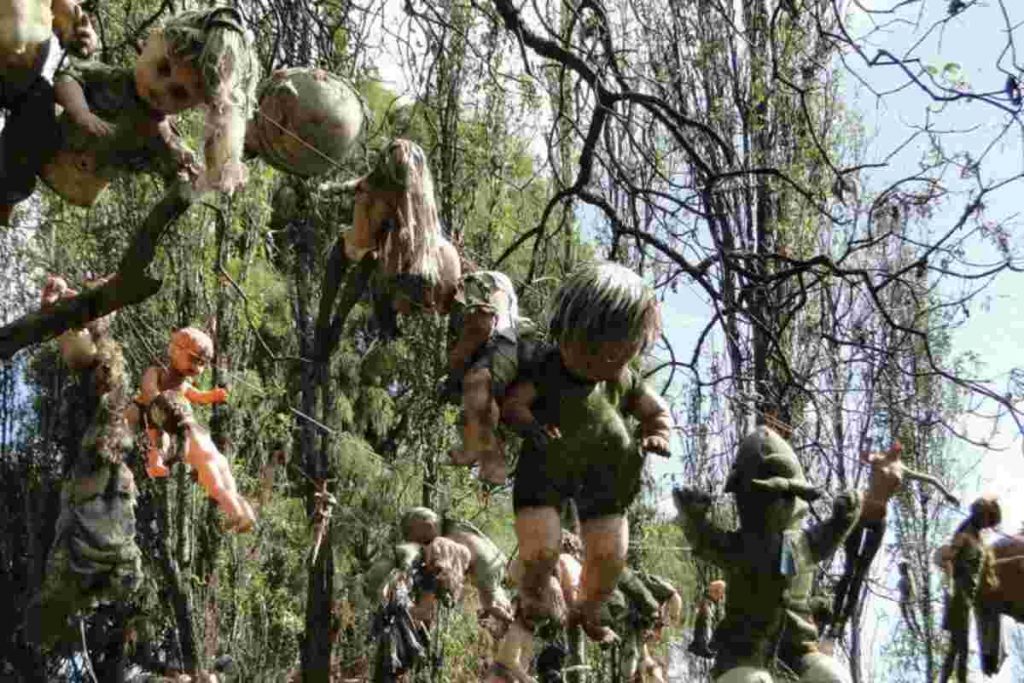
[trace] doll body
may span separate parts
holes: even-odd
[[[649,653],[648,642],[659,640],[664,625],[677,622],[679,614],[672,608],[681,604],[681,598],[669,582],[662,578],[627,568],[621,574],[618,586],[602,608],[602,622],[609,624],[622,636],[619,663],[621,680],[633,682],[665,681],[665,674],[661,667]]]
[[[585,266],[569,277],[558,293],[550,327],[558,346],[544,348],[520,370],[519,377],[506,393],[501,418],[526,436],[515,479],[513,499],[524,577],[519,604],[527,624],[551,616],[551,606],[544,601],[540,589],[557,560],[560,538],[559,506],[564,498],[575,498],[579,513],[584,547],[582,594],[578,607],[580,624],[592,639],[610,643],[617,636],[600,622],[600,604],[611,595],[625,562],[628,535],[624,512],[639,490],[645,450],[667,455],[672,420],[666,405],[627,364],[657,339],[661,326],[656,300],[641,278],[620,265],[605,263]],[[636,417],[641,427],[637,438],[626,419]]]
[[[719,580],[711,582],[705,596],[698,605],[693,632],[693,639],[688,649],[690,653],[700,657],[713,658],[715,654],[715,650],[712,644],[713,633],[718,617],[719,606],[724,597],[726,582]]]
[[[212,356],[212,343],[206,334],[194,328],[184,328],[173,335],[169,350],[169,368],[150,367],[144,374],[138,403],[147,409],[148,421],[147,434],[151,445],[147,454],[147,473],[151,477],[165,477],[170,473],[163,460],[171,432],[183,439],[185,461],[197,471],[199,483],[224,511],[233,529],[239,531],[248,531],[255,521],[255,515],[250,505],[239,493],[227,459],[219,452],[206,430],[195,421],[190,404],[212,404],[226,402],[227,392],[222,388],[198,392],[189,381],[200,375]]]
[[[476,271],[465,275],[460,279],[449,316],[449,337],[456,340],[449,350],[449,367],[451,379],[461,383],[464,415],[463,450],[451,453],[453,462],[460,465],[480,464],[480,480],[499,485],[504,484],[507,476],[504,447],[495,432],[500,413],[499,401],[518,372],[519,330],[524,323],[518,315],[518,300],[512,283],[504,273],[492,271]]]
[[[96,47],[96,35],[87,16],[74,0],[0,0],[0,107],[7,110],[5,125],[0,137],[0,224],[7,225],[15,204],[29,197],[34,189],[36,176],[42,165],[56,150],[58,142],[53,88],[41,73],[48,56],[51,36],[56,33],[63,47],[82,55],[89,55]]]
[[[833,613],[835,617],[833,634],[842,633],[843,624],[853,616],[863,583],[870,569],[871,564],[881,545],[885,534],[888,502],[902,486],[905,479],[917,480],[936,487],[951,504],[958,506],[960,501],[948,491],[936,477],[917,472],[901,463],[902,447],[897,441],[887,453],[863,453],[860,460],[871,467],[868,488],[864,495],[863,507],[859,521],[845,541],[845,566],[843,575],[836,586]]]
[[[741,683],[772,680],[767,672],[775,655],[803,681],[839,683],[849,680],[847,672],[835,660],[817,650],[817,632],[809,602],[816,565],[833,553],[859,517],[860,503],[857,493],[847,491],[836,498],[832,517],[819,524],[802,527],[808,512],[807,502],[820,495],[807,482],[794,452],[778,434],[762,426],[742,441],[725,490],[736,494],[740,529],[725,530],[709,519],[710,496],[687,489],[676,490],[676,502],[688,540],[693,544],[695,553],[714,563],[724,571],[729,588],[725,615],[715,631],[714,644],[717,649],[712,675],[717,683]]]

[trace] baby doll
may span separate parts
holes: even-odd
[[[203,392],[195,389],[189,380],[200,375],[213,356],[213,341],[201,330],[189,327],[178,330],[173,335],[168,349],[169,367],[164,368],[152,366],[143,375],[141,392],[136,401],[145,408],[148,419],[147,432],[150,444],[147,471],[150,477],[165,477],[170,473],[164,462],[167,434],[176,434],[185,453],[185,461],[197,471],[199,483],[228,516],[233,531],[248,531],[255,521],[255,515],[249,503],[239,495],[228,461],[217,449],[206,430],[195,422],[190,404],[212,404],[226,401],[228,394],[222,387]]]
[[[580,623],[592,639],[611,643],[616,634],[600,624],[600,605],[610,595],[625,564],[628,535],[624,514],[639,489],[645,450],[668,455],[672,420],[665,402],[643,382],[640,374],[627,365],[655,342],[660,332],[660,314],[654,293],[633,271],[613,263],[594,263],[575,271],[559,289],[549,331],[557,346],[542,351],[520,371],[519,378],[506,392],[501,418],[527,435],[515,476],[513,500],[520,551],[525,570],[520,604],[527,622],[550,615],[550,605],[545,605],[540,590],[558,558],[560,530],[559,506],[564,498],[576,499],[585,549],[580,609]],[[638,436],[627,421],[632,417],[640,423]]]
[[[212,189],[230,193],[244,184],[248,175],[242,160],[247,119],[255,105],[255,88],[258,72],[255,55],[237,11],[224,6],[211,9],[181,13],[151,32],[134,68],[118,68],[95,62],[77,62],[55,75],[56,99],[65,108],[65,116],[81,130],[69,132],[67,145],[73,150],[84,147],[95,155],[95,174],[107,179],[125,171],[154,170],[166,177],[181,169],[197,177],[198,189]],[[204,153],[206,169],[201,176],[192,154],[171,128],[168,116],[203,105],[207,108]],[[48,181],[57,174],[52,163],[44,175]]]
[[[86,57],[96,48],[97,39],[88,17],[74,0],[0,0],[0,108],[7,110],[3,130],[0,134],[0,225],[8,225],[15,204],[29,197],[34,189],[36,176],[42,165],[56,149],[58,142],[53,88],[41,74],[49,53],[51,34],[56,33],[63,48]]]

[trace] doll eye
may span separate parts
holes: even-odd
[[[162,58],[157,64],[157,71],[158,75],[165,78],[170,77],[171,73],[171,66],[167,58]]]

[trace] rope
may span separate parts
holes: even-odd
[[[262,118],[275,126],[287,135],[293,138],[308,149],[321,157],[337,169],[343,169],[342,165],[333,158],[323,152],[313,145],[308,142],[300,136],[287,128],[277,121],[271,118],[257,108],[257,114]]]
[[[98,680],[95,674],[89,654],[88,649],[85,630],[84,621],[83,617],[79,617],[79,622],[83,657],[86,665],[86,669],[94,683],[98,683]]]

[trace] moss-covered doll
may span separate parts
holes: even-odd
[[[55,75],[56,99],[65,109],[65,142],[61,151],[46,168],[42,176],[59,191],[70,181],[60,174],[69,172],[66,166],[88,166],[90,173],[103,182],[124,172],[152,171],[166,177],[183,170],[191,174],[200,190],[212,189],[230,193],[245,183],[248,171],[242,161],[247,121],[254,108],[259,65],[238,11],[227,6],[181,13],[152,30],[134,67],[119,68],[92,61],[76,61]],[[206,108],[204,143],[205,171],[201,172],[191,153],[171,128],[169,116],[199,106]],[[92,203],[88,196],[81,203]]]
[[[15,204],[28,198],[33,192],[37,173],[59,144],[57,130],[53,88],[42,73],[49,54],[51,38],[55,32],[63,47],[84,57],[92,53],[98,41],[88,16],[75,0],[0,0],[0,109],[6,110],[5,123],[0,136],[0,225],[8,225]]]
[[[215,500],[229,520],[229,528],[235,531],[248,531],[255,523],[255,514],[247,501],[240,495],[228,461],[215,445],[206,429],[198,424],[193,415],[191,405],[221,403],[227,400],[227,392],[223,387],[201,392],[192,386],[191,381],[202,373],[213,356],[213,346],[211,338],[199,329],[189,327],[178,330],[173,334],[168,350],[169,367],[149,367],[142,377],[141,392],[135,401],[145,409],[146,429],[150,444],[148,454],[147,473],[151,477],[166,477],[169,471],[163,460],[171,434],[179,439],[178,448],[184,451],[184,461],[196,470],[200,484],[211,498]]]
[[[845,667],[817,649],[818,632],[810,604],[812,584],[817,565],[832,554],[856,522],[860,512],[860,497],[856,492],[845,492],[834,498],[832,518],[804,527],[809,510],[808,502],[822,495],[806,479],[795,453],[781,436],[763,425],[741,441],[736,459],[726,482],[725,491],[735,495],[740,527],[735,530],[724,529],[709,518],[711,496],[693,489],[676,489],[675,496],[684,531],[696,555],[717,564],[724,572],[728,583],[725,616],[716,629],[713,644],[717,650],[712,675],[716,683],[770,683],[776,657],[802,681],[818,683],[845,683],[850,679]]]
[[[652,345],[660,334],[660,312],[654,293],[633,271],[614,263],[593,263],[571,274],[557,293],[549,333],[557,345],[540,349],[507,391],[502,408],[502,420],[527,435],[515,475],[513,497],[520,554],[525,566],[519,614],[529,624],[553,615],[543,598],[543,587],[559,557],[560,505],[567,497],[576,500],[584,545],[582,597],[575,615],[591,638],[605,643],[615,639],[615,633],[600,623],[600,605],[611,593],[625,564],[628,534],[624,512],[639,491],[645,451],[668,455],[672,420],[666,404],[628,364]]]

